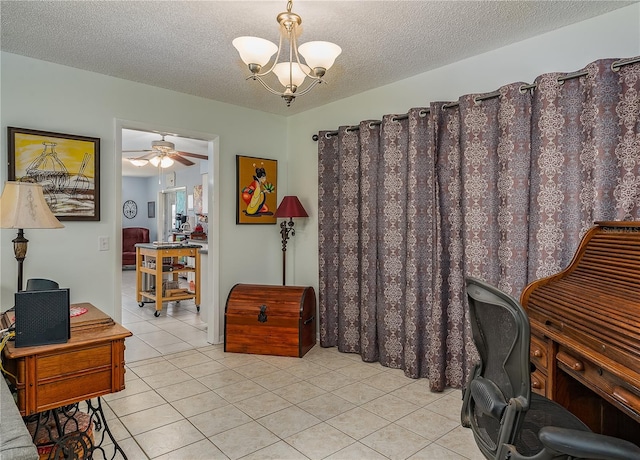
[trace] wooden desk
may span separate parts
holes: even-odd
[[[24,416],[72,404],[125,389],[124,340],[133,334],[122,326],[114,322],[111,318],[89,303],[73,305],[88,308],[87,313],[71,318],[71,337],[68,343],[16,348],[13,342],[8,342],[3,351],[3,365],[15,378],[9,377],[10,381],[16,386],[18,394],[17,404],[21,414]]]
[[[194,299],[198,311],[200,311],[201,290],[200,285],[200,245],[191,244],[183,245],[158,245],[142,243],[136,245],[136,285],[137,301],[141,307],[145,304],[144,297],[155,303],[155,316],[159,317],[163,302]],[[163,293],[163,274],[171,277],[174,281],[178,280],[179,273],[193,273],[195,277],[193,291],[189,290],[177,292],[172,295],[167,292]],[[143,290],[143,273],[154,276],[154,290]],[[188,257],[195,259],[194,266],[184,266],[177,269],[179,258]],[[171,271],[164,271],[163,267],[171,268]]]
[[[527,312],[531,328],[530,359],[535,368],[531,376],[532,390],[557,402],[579,417],[592,431],[625,439],[640,445],[640,320],[640,263],[640,223],[636,221],[598,222],[584,236],[569,266],[557,274],[534,281],[525,288],[521,296],[521,302]]]
[[[532,391],[555,401],[562,405],[579,418],[594,432],[622,438],[634,443],[640,445],[640,399],[639,393],[640,376],[637,369],[623,369],[612,360],[593,354],[585,353],[579,342],[569,336],[557,332],[543,323],[530,319],[531,334],[530,359],[535,368],[531,375]]]

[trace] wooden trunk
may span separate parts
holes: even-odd
[[[225,312],[224,348],[226,352],[232,352],[283,356],[302,357],[316,344],[316,299],[314,289],[310,287],[237,284],[231,289],[226,303]]]

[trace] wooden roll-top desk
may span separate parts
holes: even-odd
[[[535,368],[531,376],[532,387],[534,391],[560,403],[584,421],[593,431],[619,437],[640,444],[640,222],[598,222],[584,237],[570,265],[560,273],[531,283],[522,293],[521,301],[529,316],[531,327],[531,360]]]

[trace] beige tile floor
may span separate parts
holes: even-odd
[[[402,371],[362,362],[359,356],[339,353],[336,349],[316,346],[301,359],[295,358],[225,353],[222,345],[206,344],[206,325],[200,321],[192,302],[166,306],[158,319],[153,316],[153,305],[138,307],[134,297],[135,273],[124,271],[123,276],[123,324],[135,334],[126,341],[126,390],[103,397],[110,428],[129,459],[246,459],[403,459],[458,460],[483,458],[475,445],[470,430],[461,427],[459,421],[461,394],[459,390],[431,393],[426,379],[415,380],[405,377]]]

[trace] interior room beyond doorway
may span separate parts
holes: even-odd
[[[121,131],[122,170],[121,205],[122,228],[141,227],[149,230],[149,242],[160,241],[178,241],[197,237],[197,243],[208,251],[209,211],[209,187],[213,174],[213,158],[216,136],[199,136],[171,133],[154,129],[134,123],[135,129],[126,127],[124,122]],[[214,331],[208,331],[207,322],[209,308],[213,308],[213,292],[218,283],[207,269],[211,261],[205,256],[202,263],[206,264],[201,277],[207,276],[206,284],[201,278],[201,287],[207,285],[206,293],[203,298],[208,304],[198,312],[194,301],[163,302],[160,317],[154,317],[155,303],[146,303],[141,308],[136,300],[136,279],[135,266],[122,266],[122,323],[134,333],[135,343],[131,343],[131,357],[136,353],[136,359],[180,351],[213,342],[218,337],[219,321],[214,321]],[[176,190],[182,191],[179,202],[166,203],[167,193]],[[178,281],[188,287],[190,280],[186,277]],[[187,336],[190,342],[180,339]],[[136,212],[131,212],[132,205]]]

